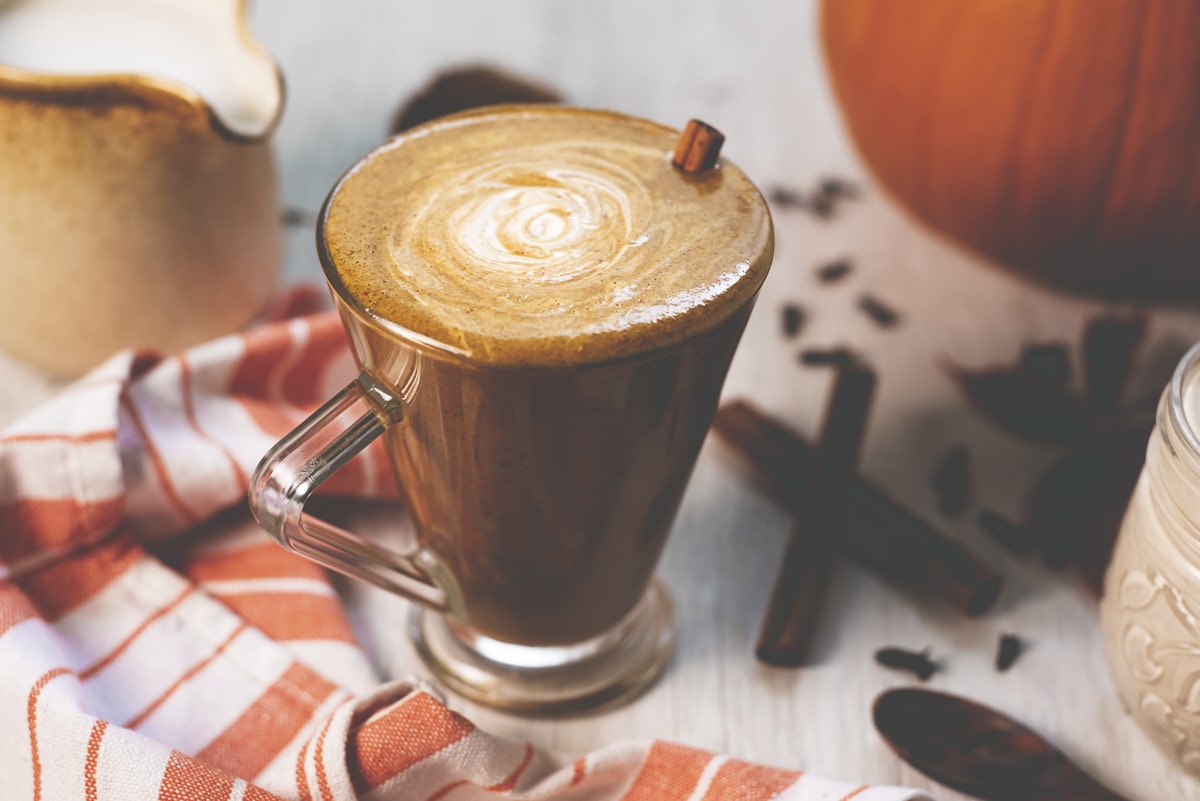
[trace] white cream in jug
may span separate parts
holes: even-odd
[[[90,0],[19,0],[0,6],[0,65],[52,75],[145,75],[176,82],[196,92],[228,129],[241,136],[258,137],[274,123],[282,98],[273,62],[239,35],[241,7],[239,0],[215,0],[205,3],[170,0],[123,0],[101,3]]]

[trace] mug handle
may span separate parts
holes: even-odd
[[[437,611],[448,611],[451,602],[445,587],[453,584],[436,580],[444,571],[436,557],[422,548],[411,555],[401,554],[305,513],[304,506],[317,488],[385,431],[388,426],[403,423],[404,414],[401,401],[376,382],[364,371],[357,378],[278,442],[265,455],[255,471],[248,494],[250,509],[255,519],[279,544],[328,568],[371,583]]]

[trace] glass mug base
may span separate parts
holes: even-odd
[[[674,608],[666,588],[656,578],[634,610],[610,631],[594,639],[566,646],[523,646],[488,638],[415,604],[409,617],[409,634],[417,652],[434,678],[456,693],[484,705],[527,714],[549,714],[564,713],[624,702],[646,690],[663,672],[673,651],[675,638]]]

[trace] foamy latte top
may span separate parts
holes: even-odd
[[[482,362],[518,365],[590,362],[646,352],[715,326],[750,300],[765,278],[773,248],[770,215],[760,194],[742,172],[728,162],[696,176],[683,173],[670,164],[678,132],[656,124],[611,113],[544,106],[494,108],[446,118],[408,132],[369,155],[344,178],[327,202],[321,246],[327,273],[342,297],[411,337]]]

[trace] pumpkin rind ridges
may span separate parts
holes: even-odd
[[[1200,4],[1181,0],[1148,6],[1101,0],[1028,0],[1000,5],[993,2],[903,4],[907,25],[880,25],[901,18],[892,0],[823,0],[821,30],[833,90],[857,150],[884,190],[915,217],[986,259],[1039,282],[1081,294],[1121,301],[1200,302],[1200,49],[1187,42],[1200,42]],[[926,47],[953,6],[963,10],[954,41],[988,44],[976,48],[948,45],[933,57],[905,49]],[[1030,73],[1029,36],[1044,35],[1050,60]],[[1130,76],[1134,44],[1141,39],[1142,79]],[[953,96],[942,96],[938,87],[952,71]],[[928,132],[922,137],[912,121],[928,114]],[[851,38],[847,20],[871,35]],[[1001,25],[987,15],[1003,11],[1013,16]],[[983,125],[961,124],[969,115],[982,115]],[[1022,89],[1031,92],[1020,107],[1012,101]],[[1017,124],[1018,108],[1025,108],[1029,119]],[[1003,37],[1020,39],[1013,52]],[[972,74],[980,87],[973,95],[969,87]],[[1059,33],[1050,33],[1059,14]]]

